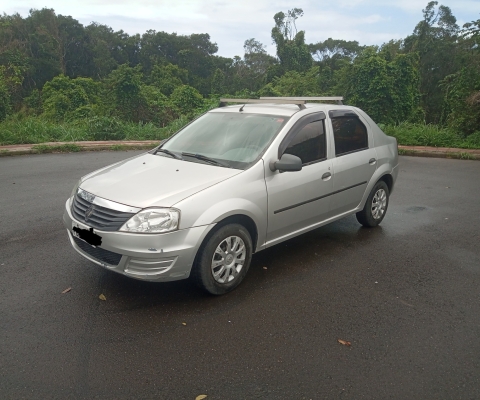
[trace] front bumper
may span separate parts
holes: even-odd
[[[94,232],[102,237],[102,245],[94,247],[72,235],[72,227],[74,222],[85,226],[85,223],[74,219],[71,213],[71,200],[68,199],[63,218],[64,225],[67,230],[71,245],[78,253],[92,262],[105,268],[136,279],[151,281],[172,281],[188,278],[197,252],[203,240],[215,224],[196,227],[160,234],[139,234],[124,232],[109,232],[94,230]]]

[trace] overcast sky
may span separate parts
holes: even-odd
[[[276,12],[283,11],[296,7],[303,9],[305,15],[297,21],[298,30],[306,30],[306,43],[315,43],[331,37],[336,39],[357,40],[362,45],[379,45],[391,39],[399,39],[411,34],[415,26],[422,19],[422,12],[429,0],[298,0],[294,1],[274,0],[103,0],[0,0],[0,12],[11,14],[17,12],[26,17],[31,8],[53,8],[57,14],[69,15],[86,25],[92,22],[108,25],[115,30],[123,30],[130,34],[142,33],[149,29],[187,35],[193,33],[209,33],[212,41],[218,44],[219,50],[217,54],[226,57],[243,56],[243,44],[246,39],[255,38],[267,46],[267,50],[270,54],[275,55],[275,48],[272,44],[270,33],[274,24],[273,17]],[[480,19],[480,0],[440,0],[439,3],[450,7],[460,26],[467,22]]]

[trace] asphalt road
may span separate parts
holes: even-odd
[[[386,218],[379,228],[363,229],[352,216],[255,255],[247,278],[237,290],[220,298],[205,295],[188,281],[159,284],[136,281],[104,270],[86,261],[71,249],[61,221],[64,203],[79,176],[138,152],[108,152],[59,155],[0,157],[0,399],[45,399],[56,398],[101,399],[193,399],[204,393],[211,399],[480,399],[480,162],[474,161],[401,157],[401,170]],[[352,342],[350,347],[339,344],[338,339]],[[106,295],[106,301],[99,300],[100,293]],[[72,291],[61,294],[69,286]]]

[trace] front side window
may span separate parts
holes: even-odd
[[[367,130],[365,126],[358,117],[350,116],[332,117],[332,122],[335,144],[335,151],[337,156],[369,148],[368,147],[368,137]]]
[[[307,124],[295,135],[283,153],[294,155],[298,157],[302,160],[303,165],[315,162],[326,158],[326,146],[324,124],[323,120],[317,120],[319,121],[314,121]]]

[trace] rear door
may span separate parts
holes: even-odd
[[[302,161],[302,171],[289,172],[271,171],[268,164],[265,167],[265,174],[268,196],[268,218],[267,245],[272,245],[293,235],[300,230],[328,218],[330,214],[328,195],[332,192],[333,185],[332,176],[332,162],[327,157],[327,138],[325,132],[325,115],[322,111],[307,116],[299,120],[292,128],[281,143],[278,149],[278,159],[284,154],[291,154],[299,157]]]
[[[331,199],[331,208],[334,215],[338,215],[352,210],[358,206],[362,199],[368,183],[376,170],[377,158],[374,146],[372,134],[369,130],[367,123],[363,121],[353,110],[333,110],[328,112],[334,139],[335,156],[332,160],[333,166],[334,184],[333,191],[334,193]]]

